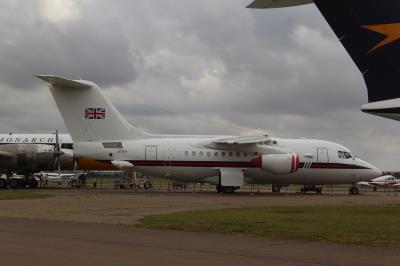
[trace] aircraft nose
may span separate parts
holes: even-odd
[[[376,167],[372,165],[371,164],[372,168],[371,169],[373,177],[371,178],[375,178],[383,176],[383,172],[379,169]]]
[[[371,179],[383,176],[383,172],[380,169],[373,165],[365,161],[360,160],[365,167],[369,169],[368,174],[370,179]]]

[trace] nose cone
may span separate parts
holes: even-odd
[[[360,166],[364,167],[367,170],[362,174],[364,177],[365,181],[368,180],[383,176],[383,172],[375,166],[365,161],[358,159]]]

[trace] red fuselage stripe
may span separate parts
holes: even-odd
[[[138,166],[163,166],[186,167],[216,167],[249,168],[257,168],[259,167],[257,163],[251,162],[231,162],[221,161],[223,162],[211,161],[130,161],[133,165]]]

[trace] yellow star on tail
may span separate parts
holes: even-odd
[[[381,34],[386,36],[386,38],[371,49],[369,50],[369,54],[377,49],[394,42],[398,40],[400,40],[400,23],[392,23],[392,24],[372,25],[366,26],[362,26],[362,27],[372,31],[377,32]]]

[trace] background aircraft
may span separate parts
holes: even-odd
[[[185,182],[203,182],[216,184],[218,192],[232,192],[245,183],[290,184],[343,184],[354,183],[379,176],[382,172],[372,165],[352,155],[349,149],[335,143],[317,140],[271,138],[267,136],[248,137],[228,136],[201,136],[155,135],[140,131],[127,122],[94,82],[80,80],[71,80],[54,76],[37,76],[50,84],[50,89],[74,142],[74,151],[77,155],[112,164],[121,169],[130,169],[150,176],[167,178]],[[357,195],[358,189],[353,186],[349,191]]]
[[[8,134],[0,134],[0,174],[5,174],[8,179],[0,178],[0,188],[10,185],[12,187],[24,186],[37,187],[37,180],[31,174],[40,171],[49,171],[65,169],[74,169],[75,162],[73,154],[71,136],[64,134],[14,134],[10,133]],[[23,175],[26,178],[13,178],[13,174]]]
[[[101,163],[96,161],[85,158],[79,158],[74,156],[72,140],[70,134],[17,134],[10,133],[6,134],[0,134],[0,175],[3,174],[8,178],[0,178],[0,188],[9,186],[14,188],[28,186],[33,187],[37,187],[37,181],[32,174],[39,172],[59,171],[57,173],[45,173],[50,178],[58,178],[67,177],[76,174],[69,174],[61,173],[61,170],[79,171],[98,170],[118,170],[113,165]],[[15,174],[17,174],[18,178],[14,178]],[[25,178],[20,178],[22,175]]]
[[[392,188],[399,189],[400,187],[400,179],[397,179],[397,178],[390,175],[386,175],[386,176],[379,177],[367,182],[360,182],[358,183],[359,185],[364,186],[373,187],[374,191],[375,191],[379,188]]]
[[[274,8],[294,6],[312,3],[314,2],[333,30],[355,63],[362,74],[368,89],[368,97],[369,103],[361,107],[362,111],[368,113],[396,120],[400,120],[400,94],[398,76],[399,76],[400,44],[400,1],[395,0],[295,0],[256,0],[247,7],[252,8]]]

